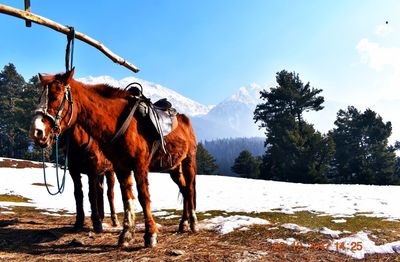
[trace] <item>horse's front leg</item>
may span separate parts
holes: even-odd
[[[99,233],[103,231],[102,222],[99,215],[98,204],[98,185],[99,187],[98,175],[92,173],[88,173],[89,191],[89,199],[92,213],[91,214],[91,218],[93,226],[93,230],[97,233]]]
[[[124,215],[123,230],[119,237],[118,245],[122,247],[128,246],[130,241],[133,239],[135,230],[135,224],[134,201],[134,196],[132,190],[133,179],[130,171],[116,171],[116,173],[120,186],[122,197],[124,209]]]
[[[150,195],[148,185],[148,168],[145,168],[138,165],[134,172],[134,174],[137,186],[138,194],[138,198],[143,210],[145,223],[145,236],[144,234],[145,247],[155,247],[157,243],[157,236],[158,230],[152,215],[150,205]]]

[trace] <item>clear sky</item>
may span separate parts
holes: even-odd
[[[163,85],[201,103],[208,105],[218,103],[242,86],[248,86],[253,83],[268,87],[274,84],[276,72],[284,69],[298,72],[302,80],[324,90],[322,94],[329,103],[371,108],[377,111],[397,113],[400,105],[400,62],[400,1],[350,0],[308,1],[268,0],[205,0],[199,1],[157,0],[134,1],[130,0],[108,1],[42,1],[31,0],[33,12],[65,25],[73,25],[76,29],[102,42],[109,48],[141,69],[137,77]],[[34,24],[31,28],[26,28],[23,20],[0,14],[0,67],[12,61],[26,79],[39,72],[53,73],[63,71],[66,37],[48,28]],[[74,61],[77,77],[107,75],[119,79],[134,74],[127,69],[114,63],[93,47],[76,41]],[[23,8],[23,0],[2,0],[2,4]]]

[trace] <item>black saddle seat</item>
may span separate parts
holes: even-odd
[[[171,108],[172,106],[172,105],[166,98],[162,98],[164,99],[161,99],[154,103],[154,106],[158,109],[165,111]]]

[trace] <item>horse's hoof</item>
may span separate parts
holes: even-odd
[[[120,225],[121,224],[117,221],[112,221],[111,226],[114,227],[119,227]]]
[[[148,234],[150,235],[146,234],[144,237],[145,243],[145,247],[148,248],[152,248],[156,246],[157,244],[157,233],[152,233],[154,234]]]
[[[118,244],[118,246],[123,247],[127,247],[132,240],[134,236],[134,231],[126,230],[124,229],[121,233],[119,237]]]
[[[129,242],[127,241],[121,241],[123,242],[118,242],[118,246],[121,248],[127,248],[129,246]]]
[[[82,232],[84,228],[84,224],[79,223],[75,223],[72,230],[75,232]]]
[[[190,228],[193,234],[194,233],[198,233],[199,232],[199,228],[197,224],[198,223],[195,223],[191,224]]]
[[[103,228],[102,223],[99,224],[95,223],[97,224],[93,224],[93,229],[95,233],[101,233],[103,232]]]
[[[189,225],[187,220],[183,221],[180,222],[178,232],[180,233],[184,233],[188,227]]]
[[[112,227],[119,227],[120,225],[120,224],[117,218],[115,217],[116,218],[112,218],[112,224],[111,222]]]

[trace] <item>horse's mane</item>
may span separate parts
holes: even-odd
[[[108,84],[102,84],[104,83],[98,84],[85,84],[81,82],[77,82],[81,84],[83,88],[94,90],[96,93],[105,98],[128,98],[132,95],[127,91],[117,87],[114,87]]]

